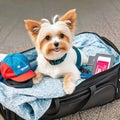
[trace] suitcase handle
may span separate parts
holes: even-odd
[[[54,109],[53,110],[48,112],[47,115],[54,115],[58,113],[60,108],[60,104],[59,99],[55,99],[54,102]]]
[[[89,102],[89,101],[93,96],[96,90],[96,85],[94,85],[89,88],[90,94],[84,101],[82,106],[81,110],[84,110],[86,106]]]
[[[59,99],[55,99],[54,102],[54,111],[53,109],[51,113],[50,111],[46,114],[49,115],[54,115],[58,113],[60,109],[60,103]],[[84,107],[88,102],[92,96],[92,93],[93,95],[96,89],[96,86],[92,86],[91,88],[90,86],[90,93],[91,93],[88,97],[84,99],[84,102],[82,102],[82,106],[81,109],[84,108]]]
[[[4,118],[5,116],[5,112],[3,107],[1,103],[0,105],[0,113],[1,113]]]
[[[82,98],[78,98],[82,96],[82,93],[81,96],[78,96],[77,94],[81,91],[77,91],[76,94],[76,96],[75,100],[73,100],[74,98],[72,100],[70,99],[66,100],[67,103],[68,101],[68,105],[71,101],[71,105],[69,106],[72,106],[72,102],[77,101],[79,106],[78,107],[76,106],[77,107],[76,110],[75,110],[68,112],[68,114],[73,113],[76,111],[84,110],[84,109],[92,107],[97,105],[101,105],[109,102],[113,100],[115,96],[115,83],[111,83],[107,84],[99,84],[93,85],[88,88],[83,90],[83,91],[86,90],[86,92],[84,93]],[[56,99],[53,101],[54,105],[54,111],[50,110],[52,111],[51,114],[47,115],[49,116],[50,115],[54,115],[59,117],[59,115],[64,114],[60,112],[62,111],[61,103],[65,101],[62,101],[58,98],[59,99]],[[108,95],[109,91],[112,94]],[[93,97],[94,99],[96,96],[96,100],[94,101]],[[72,94],[71,96],[73,96]],[[101,101],[102,99],[102,103]],[[104,103],[103,101],[104,99]]]
[[[107,103],[115,99],[116,89],[114,85],[112,84],[107,84],[99,88],[96,88],[96,86],[92,86],[90,89],[91,92],[89,93],[91,93],[89,98],[87,99],[86,104],[85,103],[82,109],[84,109],[92,107],[98,105],[102,105]],[[96,99],[96,100],[93,99],[97,98]]]
[[[60,104],[59,99],[56,99],[55,102],[55,112],[54,110],[53,114],[59,113],[58,112],[60,108]]]

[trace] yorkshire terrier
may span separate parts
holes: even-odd
[[[86,56],[80,49],[76,50],[77,49],[72,46],[72,41],[74,34],[75,25],[76,19],[76,11],[77,10],[73,9],[71,10],[70,10],[61,17],[55,16],[52,21],[52,23],[50,23],[47,19],[43,19],[40,21],[30,20],[32,19],[25,20],[25,26],[32,40],[35,45],[36,50],[38,55],[37,59],[38,65],[36,71],[36,75],[33,79],[33,82],[34,84],[39,83],[43,75],[47,75],[53,77],[51,78],[55,78],[64,77],[63,82],[63,88],[66,94],[72,94],[75,88],[75,81],[78,79],[80,79],[80,72],[77,66],[76,67],[76,62],[78,62],[77,64],[81,65],[87,63],[88,59]],[[78,58],[77,54],[79,54],[79,59],[81,60],[77,60]]]

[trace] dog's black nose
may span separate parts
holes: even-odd
[[[55,42],[54,45],[56,47],[60,46],[59,45],[59,42]]]

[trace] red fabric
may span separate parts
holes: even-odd
[[[28,80],[36,75],[35,72],[34,72],[31,70],[30,70],[25,73],[18,76],[16,76],[14,72],[6,63],[2,62],[0,68],[1,74],[3,78],[7,79],[11,79],[18,82],[23,82],[27,80]]]

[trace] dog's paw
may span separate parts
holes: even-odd
[[[67,84],[63,86],[63,88],[66,94],[72,94],[75,89],[75,84],[72,82],[71,82],[67,83]]]
[[[40,73],[36,73],[36,76],[31,80],[33,80],[33,84],[37,84],[41,81],[42,77],[42,74]]]

